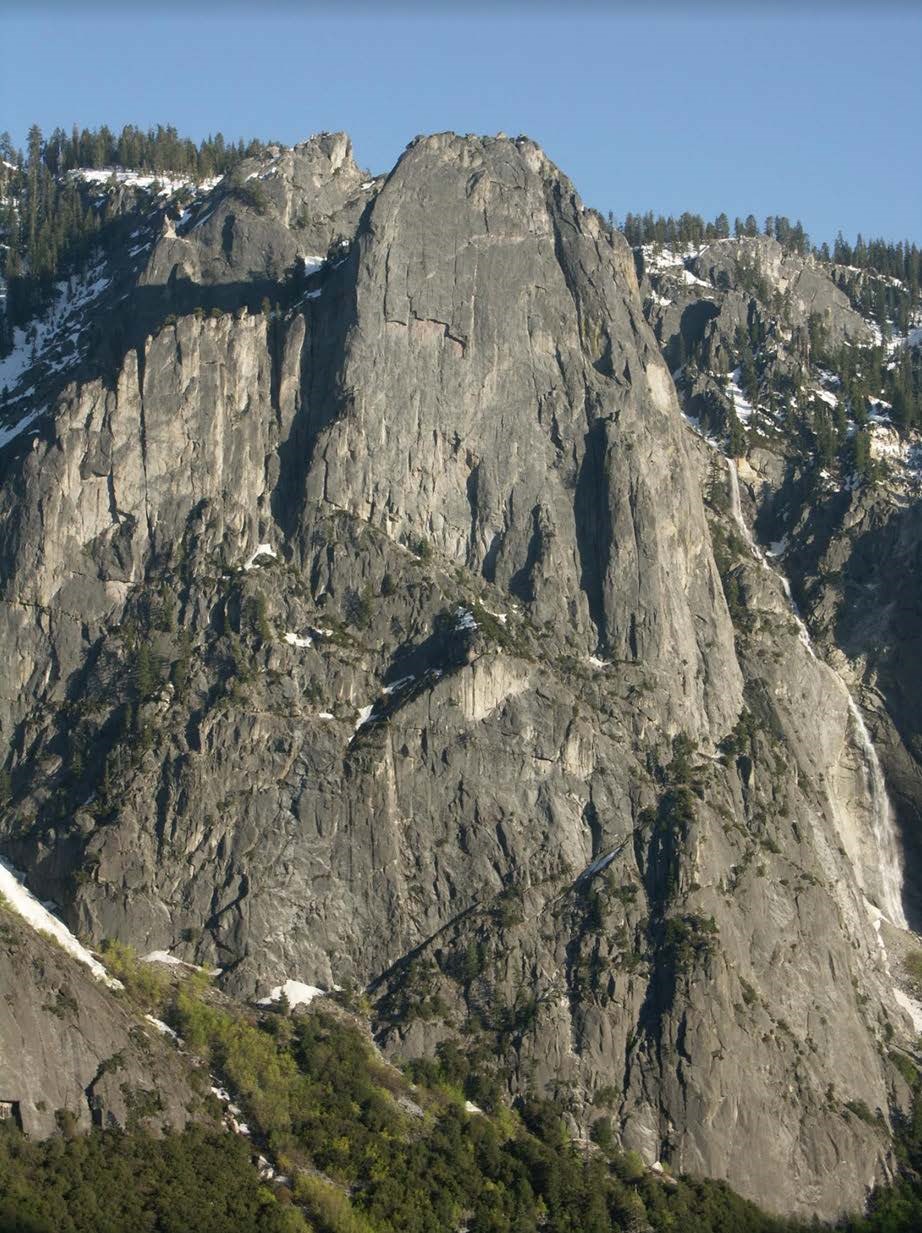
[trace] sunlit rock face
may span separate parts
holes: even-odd
[[[485,1040],[509,1089],[558,1095],[581,1130],[603,1112],[647,1161],[723,1178],[773,1209],[837,1215],[888,1169],[890,1104],[905,1097],[886,1045],[910,1032],[881,952],[890,928],[864,902],[897,916],[875,868],[881,785],[843,682],[806,640],[776,573],[747,546],[729,502],[727,461],[690,431],[640,297],[633,256],[532,141],[442,135],[415,140],[386,179],[356,169],[347,138],[330,135],[243,165],[236,186],[218,186],[188,219],[163,222],[128,291],[137,338],[108,373],[65,385],[35,434],[6,446],[1,499],[0,730],[10,750],[12,794],[2,813],[3,847],[87,938],[113,937],[222,968],[226,990],[249,997],[288,987],[367,986],[383,1047],[411,1057],[464,1030]],[[883,1115],[875,1126],[845,1112],[857,1100]]]

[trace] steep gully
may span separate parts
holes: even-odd
[[[902,902],[903,871],[898,832],[880,761],[857,703],[843,678],[836,673],[844,691],[856,741],[862,756],[873,812],[873,830],[878,859],[876,886],[867,885],[865,879],[866,870],[861,862],[855,864],[866,907],[877,936],[882,966],[888,977],[892,977],[889,956],[881,930],[883,918],[897,929],[910,932]],[[731,514],[750,552],[759,565],[778,580],[784,592],[801,641],[811,658],[818,661],[809,631],[796,606],[788,579],[770,564],[765,554],[756,542],[742,513],[737,465],[735,460],[727,456],[691,422],[690,427],[712,448],[724,458],[728,472]],[[922,1005],[894,982],[893,989],[894,1000],[910,1017],[916,1031],[922,1031]]]
[[[877,901],[876,905],[890,923],[904,930],[909,929],[902,903],[903,872],[897,828],[880,761],[860,710],[845,681],[836,673],[843,688],[857,743],[860,748],[872,806],[872,822],[878,858],[876,886],[867,885],[863,870],[857,870],[863,892]],[[818,659],[808,630],[795,604],[788,579],[771,565],[755,541],[742,513],[737,466],[733,458],[726,458],[729,481],[732,516],[751,553],[763,569],[775,575],[783,589],[803,645],[814,660]]]

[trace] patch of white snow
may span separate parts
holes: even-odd
[[[21,882],[12,868],[0,859],[0,891],[11,908],[36,930],[50,935],[66,952],[89,968],[95,977],[112,989],[122,989],[122,983],[110,975],[104,967],[58,918],[51,914]]]
[[[177,1043],[181,1043],[181,1039],[175,1031],[162,1021],[146,1013],[145,1020],[149,1023],[162,1035],[169,1037]]]
[[[244,564],[242,568],[246,571],[251,570],[256,564],[259,557],[268,557],[277,559],[277,554],[273,547],[268,543],[260,543]]]
[[[293,646],[300,648],[308,648],[312,646],[314,640],[309,636],[302,636],[290,631],[285,633],[284,638],[285,642]]]
[[[922,1005],[899,988],[894,986],[893,990],[894,998],[898,1005],[908,1013],[917,1032],[922,1033]]]
[[[284,994],[291,1008],[301,1005],[309,1005],[315,998],[326,996],[326,991],[296,980],[288,979],[285,983],[272,989],[266,997],[259,1000],[256,1005],[268,1006],[279,1002]]]
[[[382,688],[381,693],[385,696],[390,696],[416,680],[413,674],[399,679],[393,683]]]

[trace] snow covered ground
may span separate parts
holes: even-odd
[[[0,427],[0,450],[27,429],[34,421],[37,417],[38,412],[28,414],[15,423],[6,427]]]
[[[728,391],[732,399],[736,415],[742,423],[747,424],[751,419],[754,408],[745,396],[740,385],[741,371],[738,367],[730,376],[728,384]]]
[[[15,328],[12,351],[0,360],[0,389],[5,387],[18,398],[26,397],[30,391],[19,388],[33,367],[42,362],[52,372],[62,371],[79,356],[78,340],[82,331],[84,310],[110,286],[110,280],[104,276],[102,267],[97,265],[81,279],[59,281],[56,286],[54,301],[43,317],[30,323],[27,328]]]
[[[697,257],[701,251],[700,247],[693,245],[678,246],[674,249],[668,245],[655,243],[641,246],[641,251],[643,255],[644,265],[647,271],[662,272],[684,268],[685,261]]]
[[[106,185],[112,183],[120,185],[149,190],[159,184],[159,196],[168,196],[182,189],[197,189],[201,191],[209,191],[218,185],[223,177],[214,177],[198,182],[189,177],[166,173],[146,173],[115,168],[79,169],[71,173],[73,177],[92,184]]]

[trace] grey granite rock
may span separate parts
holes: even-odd
[[[779,584],[748,554],[726,509],[725,464],[689,431],[641,300],[632,255],[532,141],[439,135],[416,140],[384,181],[357,171],[344,137],[323,137],[244,169],[236,186],[215,191],[212,214],[165,227],[134,290],[145,337],[122,358],[116,379],[70,385],[38,437],[11,446],[0,498],[1,629],[0,732],[11,751],[12,797],[1,816],[4,847],[83,932],[220,965],[228,991],[252,996],[286,978],[369,987],[381,1040],[396,1053],[416,1054],[463,1030],[488,1043],[509,1090],[555,1092],[584,1129],[604,1100],[626,1145],[680,1169],[720,1176],[773,1209],[833,1215],[856,1206],[889,1165],[889,1110],[901,1091],[886,1052],[911,1026],[895,1003],[853,855],[866,853],[871,800],[841,680],[806,650]],[[284,275],[297,256],[327,255],[332,256],[285,297]],[[881,1116],[871,1127],[846,1108],[859,1100]]]

